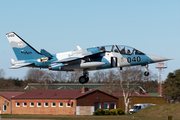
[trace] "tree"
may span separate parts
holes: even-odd
[[[172,97],[170,98],[173,99],[174,102],[177,100],[180,95],[180,69],[177,69],[179,70],[175,70],[172,74],[171,72],[169,73],[165,82],[165,95]]]
[[[113,92],[117,91],[117,80],[119,76],[118,77],[117,70],[113,69],[108,71],[105,73],[105,77],[106,76],[103,80],[103,84],[104,82],[106,86],[105,88],[109,91],[107,92],[112,95],[113,93]]]
[[[104,82],[105,78],[106,80],[106,75],[108,71],[104,70],[99,70],[94,72],[93,71],[93,75],[90,81],[91,82],[95,83],[99,83]]]
[[[83,73],[82,72],[74,71],[72,72],[68,72],[68,81],[66,82],[73,83],[78,83],[79,81],[79,77],[82,76]]]
[[[141,67],[139,66],[135,67],[129,67],[123,68],[125,69],[121,71],[120,69],[119,72],[120,76],[119,83],[122,90],[124,99],[125,111],[126,115],[128,112],[128,107],[132,94],[133,93],[138,82],[139,81],[141,81],[143,77],[143,72]]]

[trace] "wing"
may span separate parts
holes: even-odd
[[[79,51],[77,52],[72,52],[72,56],[71,54],[70,57],[58,60],[53,63],[65,63],[74,61],[85,58],[85,57],[89,57],[93,55],[103,53],[102,51],[101,51],[96,47],[92,48],[89,48],[85,50],[80,50],[80,53]]]
[[[32,64],[34,63],[19,63],[17,64],[16,64],[9,68],[13,69],[16,69],[27,66]]]

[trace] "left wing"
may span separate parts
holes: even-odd
[[[73,51],[71,55],[70,53],[70,57],[58,60],[53,63],[65,63],[77,60],[82,59],[86,57],[88,57],[96,54],[103,53],[102,51],[101,51],[96,47],[92,48],[89,48],[86,50]]]

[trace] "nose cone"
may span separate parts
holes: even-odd
[[[172,59],[170,59],[158,56],[150,55],[146,55],[154,62],[160,62],[170,60]]]

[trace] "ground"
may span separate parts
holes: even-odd
[[[114,116],[70,116],[66,115],[68,116],[56,115],[1,115],[1,120],[20,120],[18,119],[25,120],[37,120],[41,119],[50,120],[166,120],[167,117],[146,117],[142,116],[144,117],[137,116],[134,114],[135,115],[130,115]],[[173,120],[180,120],[180,118],[173,118]]]

